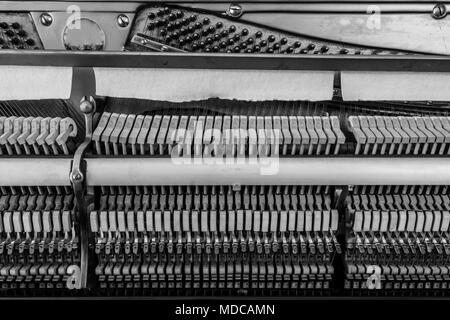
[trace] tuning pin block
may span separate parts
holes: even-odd
[[[175,52],[179,51],[198,52],[244,53],[249,54],[255,53],[262,54],[306,54],[310,55],[348,54],[353,55],[392,54],[401,53],[397,51],[367,48],[350,45],[329,41],[320,40],[273,30],[267,27],[254,25],[236,20],[234,15],[230,14],[229,18],[225,15],[217,15],[211,12],[194,10],[187,8],[170,6],[166,7],[157,6],[145,8],[137,14],[135,26],[132,31],[132,36],[127,46],[127,50]]]

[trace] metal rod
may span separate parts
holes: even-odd
[[[137,68],[171,68],[204,69],[285,70],[372,71],[400,71],[423,72],[450,72],[450,56],[436,56],[438,55],[390,56],[301,56],[253,54],[224,54],[214,53],[198,54],[135,52],[92,52],[36,51],[2,50],[0,54],[0,65],[49,66],[96,67]]]
[[[225,160],[219,163],[211,164],[180,163],[181,159],[159,158],[95,158],[87,159],[87,184],[91,186],[106,185],[231,185],[235,184],[248,185],[450,185],[450,161],[446,158],[349,158],[345,157],[323,158],[275,158],[267,159],[257,163],[225,163]]]
[[[0,186],[70,186],[69,174],[70,172],[72,159],[68,158],[61,159],[57,158],[42,159],[40,158],[2,158],[0,161]]]
[[[236,1],[241,4],[250,3],[278,3],[282,4],[289,3],[289,4],[296,3],[300,4],[303,3],[366,3],[398,3],[429,3],[430,0],[371,0],[284,0],[280,1],[274,0],[245,0],[243,1]],[[85,2],[89,2],[100,3],[105,4],[110,2],[115,3],[138,3],[136,4],[154,3],[155,0],[100,0],[95,1],[89,0],[60,0],[46,1],[24,0],[9,0],[7,1],[2,1],[1,3],[9,4],[16,3],[35,3],[39,4],[44,3],[52,3],[59,4],[57,3],[78,2],[82,3]],[[230,3],[230,0],[199,0],[195,1],[191,0],[168,0],[163,3],[181,3],[185,4],[206,3]]]
[[[238,3],[243,7],[245,12],[302,12],[315,13],[332,12],[341,13],[345,12],[354,13],[367,13],[368,5],[377,6],[381,14],[398,13],[430,13],[436,3],[425,0],[419,1],[398,0],[394,2],[384,1],[358,0],[348,1],[336,0],[316,1],[301,1],[247,0]],[[64,1],[9,1],[0,1],[0,11],[12,12],[23,11],[27,12],[34,11],[66,11],[68,2],[78,5],[82,11],[99,12],[130,12],[135,11],[142,6],[155,1],[137,1],[133,0],[105,1],[77,0],[79,1],[68,0]],[[230,1],[219,1],[215,0],[203,1],[196,1],[170,0],[163,3],[170,4],[182,5],[189,8],[208,10],[218,12],[226,12],[230,5]]]
[[[79,217],[80,233],[80,267],[81,271],[80,280],[80,287],[84,288],[88,287],[88,280],[89,276],[88,272],[89,260],[89,249],[90,235],[88,231],[89,227],[86,197],[85,183],[86,169],[85,163],[83,160],[84,155],[87,148],[91,142],[93,129],[93,123],[92,118],[96,108],[94,97],[83,97],[80,104],[80,111],[84,114],[86,133],[84,140],[75,152],[70,173],[70,178],[73,187],[77,212]]]

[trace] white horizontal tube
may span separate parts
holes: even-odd
[[[47,159],[33,158],[5,158],[0,160],[0,186],[69,186],[70,184],[69,176],[71,168],[71,159],[63,159],[51,158]]]
[[[182,164],[174,163],[172,159],[154,158],[105,158],[87,159],[87,185],[94,185],[231,185],[235,184],[248,185],[450,185],[450,162],[448,158],[352,158],[340,157],[338,158],[286,158],[272,159],[272,164],[265,163],[249,164],[251,163]]]

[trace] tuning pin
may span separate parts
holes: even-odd
[[[160,17],[164,16],[164,9],[159,9],[156,14],[156,15]]]

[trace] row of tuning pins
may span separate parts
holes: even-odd
[[[25,26],[20,23],[16,21],[13,22],[9,21],[0,21],[0,49],[38,49],[36,41],[33,39],[33,35],[31,35],[25,30]]]
[[[196,12],[182,8],[159,7],[149,9],[144,12],[146,16],[141,30],[147,36],[167,45],[188,51],[201,52],[252,53],[258,53],[309,54],[395,54],[399,52],[379,49],[364,48],[348,46],[344,47],[340,44],[335,44],[324,41],[285,34],[281,34],[260,26],[257,27],[209,14]]]

